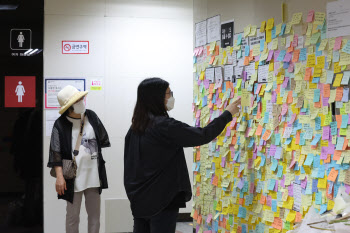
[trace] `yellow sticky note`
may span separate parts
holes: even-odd
[[[315,15],[314,24],[321,25],[324,23],[325,15],[325,13],[323,12],[315,12]]]
[[[298,13],[294,13],[292,19],[291,23],[293,24],[291,25],[299,24],[301,21],[302,16],[302,12]]]
[[[336,75],[335,79],[333,83],[333,87],[339,87],[340,86],[343,75],[343,73],[340,73],[336,74]]]
[[[262,21],[261,24],[260,31],[261,33],[265,31],[266,23],[266,21]]]
[[[314,54],[310,54],[309,56],[308,54],[307,63],[307,67],[314,67],[315,65],[316,55]]]
[[[267,23],[266,29],[268,30],[272,30],[272,29],[274,26],[274,18],[270,18]]]

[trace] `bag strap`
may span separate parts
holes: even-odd
[[[85,122],[85,114],[81,116],[81,124],[80,131],[78,135],[74,151],[73,150],[74,158],[73,156],[74,160],[76,155],[77,156],[79,153],[79,149],[80,147],[83,134],[83,130]]]

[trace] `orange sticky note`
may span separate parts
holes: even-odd
[[[215,54],[213,55],[218,56],[219,54],[219,47],[220,49],[219,45],[216,45],[215,52]]]
[[[212,65],[215,59],[215,56],[212,56],[210,61],[209,64]]]
[[[274,222],[270,225],[274,228],[279,230],[283,230],[282,229],[283,224],[281,219],[277,217],[274,217]]]
[[[263,194],[262,196],[261,194],[260,203],[264,205],[266,200],[266,198]]]
[[[339,129],[341,125],[342,119],[342,115],[334,115],[336,116],[337,128]]]
[[[296,212],[295,222],[298,223],[296,222],[301,222],[302,220],[302,214],[300,212]]]
[[[336,92],[336,96],[335,101],[341,101],[343,96],[343,87],[337,87]]]
[[[266,130],[262,138],[263,140],[267,141],[271,133],[271,131],[270,130]]]
[[[333,160],[339,160],[341,156],[342,151],[336,150],[334,152]]]
[[[337,178],[338,174],[339,171],[334,169],[333,167],[328,176],[328,180],[333,181],[331,182],[335,182],[336,178]]]
[[[259,124],[257,129],[255,133],[255,135],[260,136],[262,132],[263,128],[260,124]]]
[[[323,87],[323,96],[326,97],[330,97],[330,84],[324,84]]]
[[[246,56],[244,59],[244,64],[245,66],[249,65],[249,57]]]
[[[305,74],[304,80],[306,81],[309,81],[311,77],[312,73],[312,69],[313,68],[309,67],[307,69],[306,67]]]
[[[293,55],[292,63],[293,62],[294,63],[298,61],[299,61],[300,49],[296,50],[294,50]]]

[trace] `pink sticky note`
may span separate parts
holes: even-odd
[[[254,182],[251,182],[250,185],[250,190],[249,188],[250,192],[250,193],[254,193]]]
[[[259,94],[262,84],[258,84],[257,88],[254,94]]]
[[[270,50],[268,56],[267,61],[270,61],[272,59],[274,52],[273,50]]]
[[[225,167],[226,157],[222,157],[222,159],[221,166],[224,167]]]
[[[309,22],[313,22],[314,16],[314,10],[310,10],[308,13],[306,22],[311,23]]]
[[[292,53],[287,53],[284,58],[283,61],[284,62],[290,62],[292,57]]]
[[[272,197],[269,195],[267,196],[266,205],[271,207],[272,201]]]
[[[334,51],[337,50],[339,50],[341,47],[342,37],[340,36],[341,37],[337,37],[335,40]]]
[[[288,186],[288,195],[292,197],[293,197],[293,185],[289,185],[291,186]]]
[[[200,117],[201,113],[201,110],[198,110],[196,114],[196,118]]]
[[[293,47],[297,47],[298,45],[298,35],[296,34],[295,33],[292,44]]]
[[[276,180],[276,185],[275,183],[274,191],[277,192],[278,190],[278,180]]]
[[[288,68],[288,72],[291,73],[294,71],[294,63],[290,63],[290,64]]]
[[[210,223],[210,222],[212,218],[212,214],[208,214],[206,222],[209,223]]]
[[[208,89],[210,84],[210,81],[206,79],[204,81],[204,85],[206,89]]]
[[[345,192],[348,194],[350,194],[350,185],[345,184]]]
[[[284,105],[283,103],[281,115],[285,115],[287,112],[288,108],[288,104],[285,103]]]
[[[282,87],[285,88],[287,87],[289,81],[289,77],[285,77],[284,81],[283,82]]]
[[[253,159],[249,159],[248,162],[248,169],[254,168],[253,167]],[[254,182],[253,184],[253,192],[254,190]],[[231,154],[232,154],[232,153],[231,152]]]
[[[330,126],[324,126],[323,129],[322,140],[328,140],[329,138],[329,130]]]

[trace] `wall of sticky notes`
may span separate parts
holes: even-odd
[[[239,96],[242,98],[242,112],[233,119],[216,139],[208,144],[194,148],[193,165],[194,178],[193,190],[194,200],[192,214],[196,232],[204,233],[215,232],[238,232],[242,233],[285,232],[293,229],[295,224],[301,222],[310,208],[314,208],[321,214],[333,208],[335,198],[340,187],[344,186],[347,193],[350,194],[350,126],[349,80],[350,76],[350,42],[346,36],[327,39],[327,21],[326,12],[309,9],[307,13],[299,12],[292,12],[285,23],[268,16],[261,23],[245,25],[243,30],[234,33],[233,45],[222,49],[219,41],[214,41],[194,48],[194,96],[192,108],[195,126],[204,127],[221,114],[229,103]],[[250,43],[250,40],[256,42],[256,37],[260,38],[258,43]],[[240,19],[235,19],[235,27],[237,23]]]

